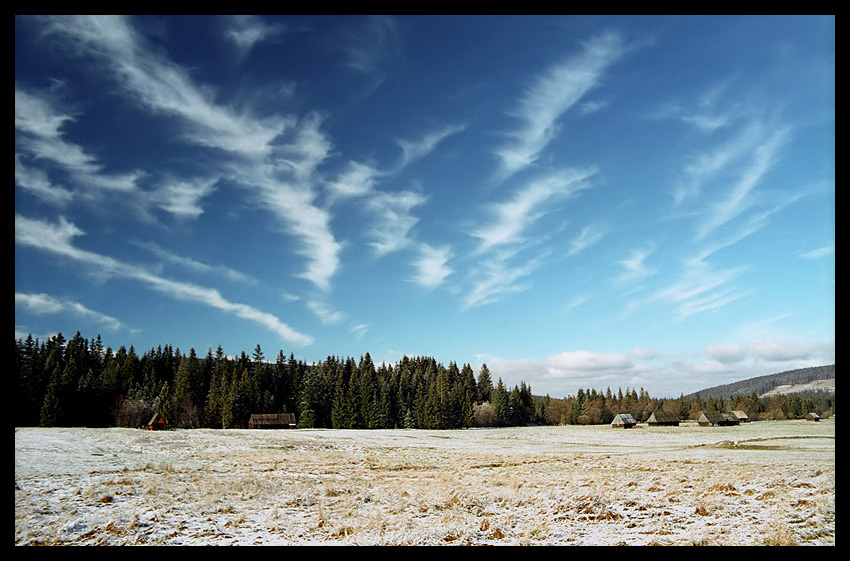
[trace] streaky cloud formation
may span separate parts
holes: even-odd
[[[553,66],[535,80],[525,93],[513,114],[522,122],[522,126],[509,134],[513,140],[495,152],[502,162],[501,178],[505,179],[537,162],[542,152],[557,135],[559,119],[591,90],[598,87],[605,73],[624,53],[625,47],[620,36],[616,32],[607,31],[584,42],[580,54],[572,56],[564,62]]]
[[[835,16],[495,16],[45,16],[15,16],[15,335],[108,331],[118,345],[243,349],[293,347],[307,363],[333,356],[432,356],[444,363],[487,364],[495,381],[530,383],[536,395],[567,396],[581,387],[641,387],[666,396],[783,370],[835,363]]]

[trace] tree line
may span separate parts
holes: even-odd
[[[14,409],[16,426],[44,426],[137,427],[146,425],[156,412],[162,414],[168,426],[175,428],[246,428],[251,413],[294,413],[300,427],[365,429],[390,428],[454,429],[475,426],[519,426],[532,424],[571,425],[609,424],[617,413],[629,413],[640,423],[658,410],[677,414],[681,420],[696,420],[702,411],[744,410],[751,419],[798,419],[813,411],[824,417],[834,414],[835,395],[824,393],[758,397],[755,392],[723,398],[692,396],[653,399],[645,389],[601,390],[580,388],[574,397],[533,396],[525,381],[510,388],[499,379],[494,385],[487,364],[481,365],[477,378],[470,365],[442,364],[431,357],[405,357],[396,364],[374,364],[368,352],[359,359],[332,357],[309,365],[280,350],[273,361],[267,360],[259,344],[249,357],[244,351],[237,357],[226,356],[221,346],[202,357],[192,348],[186,353],[165,344],[139,355],[133,347],[105,348],[100,336],[88,340],[77,332],[69,341],[60,333],[41,342],[30,335],[15,341]]]
[[[753,391],[748,394],[735,394],[727,398],[710,396],[702,399],[699,393],[688,396],[681,395],[677,398],[653,398],[642,388],[638,390],[626,388],[625,392],[619,388],[615,394],[609,388],[604,391],[580,388],[575,396],[558,399],[535,396],[536,408],[542,412],[543,421],[547,424],[609,424],[618,413],[629,413],[639,422],[644,422],[655,412],[673,413],[681,420],[697,420],[703,411],[716,411],[721,412],[744,411],[750,420],[771,420],[802,419],[812,411],[823,417],[831,416],[835,411],[835,394],[816,392],[760,397]]]
[[[168,426],[175,428],[245,428],[252,413],[295,413],[300,427],[369,429],[380,428],[452,429],[474,426],[509,426],[543,422],[534,405],[530,387],[523,382],[509,389],[500,379],[494,384],[485,363],[476,377],[470,365],[442,364],[430,357],[405,357],[395,365],[375,364],[367,352],[359,359],[331,357],[310,365],[280,350],[274,360],[267,360],[259,344],[249,357],[244,351],[237,357],[228,357],[220,347],[200,357],[192,347],[187,353],[168,345],[159,346],[139,355],[133,346],[113,349],[104,345],[100,336],[86,340],[78,331],[69,341],[60,333],[41,342],[29,335],[15,340],[15,413],[17,426],[46,426],[137,427],[146,425],[156,413],[162,414]]]

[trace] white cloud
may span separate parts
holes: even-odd
[[[323,324],[331,325],[340,323],[344,318],[344,313],[334,310],[326,304],[318,301],[308,301],[306,304],[308,308],[312,312],[318,317]]]
[[[60,207],[68,204],[73,198],[73,193],[69,190],[60,186],[54,185],[47,173],[43,170],[26,166],[21,162],[21,158],[19,154],[15,154],[15,184],[20,187],[46,202]]]
[[[433,247],[427,244],[419,244],[419,255],[414,264],[416,271],[412,278],[413,281],[419,285],[429,289],[435,288],[443,283],[447,277],[454,272],[447,264],[452,255],[451,248],[447,246],[441,247]]]
[[[709,356],[721,363],[725,364],[741,362],[746,356],[746,348],[739,344],[717,343],[708,346],[706,350]]]
[[[70,299],[55,297],[44,293],[32,294],[15,292],[15,305],[23,307],[29,311],[40,315],[47,314],[70,314],[93,319],[111,329],[118,329],[123,326],[120,321],[113,317],[90,309],[78,302]]]
[[[21,89],[16,86],[15,93],[15,128],[20,134],[15,138],[16,148],[30,157],[32,162],[50,162],[57,165],[74,179],[74,183],[87,191],[87,196],[91,196],[92,187],[109,191],[120,191],[124,194],[135,195],[138,190],[138,181],[142,175],[139,171],[116,174],[105,173],[102,165],[94,155],[90,154],[82,147],[64,139],[64,133],[62,129],[66,123],[73,122],[75,117],[62,112],[56,108],[51,97],[44,92],[32,92]],[[19,167],[16,161],[16,181],[19,170],[22,174],[21,180],[32,183],[33,179],[39,181],[41,194],[45,193],[47,175],[43,170],[38,177],[33,176],[37,172]],[[68,195],[56,192],[55,188],[51,190],[53,196],[70,197],[70,191],[65,191]]]
[[[583,44],[582,52],[566,61],[551,68],[535,80],[521,100],[515,114],[522,122],[522,126],[510,134],[512,141],[497,150],[496,155],[501,159],[503,179],[535,163],[542,152],[555,136],[559,119],[588,92],[599,85],[605,73],[624,53],[624,46],[619,36],[611,31],[592,38]]]
[[[373,215],[372,225],[367,235],[372,240],[370,244],[375,250],[378,256],[383,256],[408,246],[411,242],[409,235],[410,230],[415,226],[419,219],[411,214],[412,209],[426,202],[427,197],[420,193],[412,191],[402,191],[400,192],[383,192],[377,193],[370,197],[367,204]]]
[[[741,172],[737,180],[723,198],[711,205],[705,219],[698,228],[698,237],[703,238],[738,216],[751,206],[754,202],[749,195],[758,185],[775,163],[778,150],[787,142],[788,130],[783,129],[772,132],[752,149],[748,163]]]
[[[631,369],[633,365],[628,355],[617,353],[600,353],[581,350],[577,351],[567,351],[547,356],[545,363],[550,376],[567,376],[579,372],[592,372],[610,370],[616,370],[621,371]]]
[[[746,292],[736,288],[728,286],[744,272],[744,268],[737,268],[717,270],[704,261],[694,260],[686,264],[679,278],[670,284],[656,291],[643,300],[631,302],[629,306],[632,310],[650,303],[672,304],[676,318],[681,321],[693,315],[717,310],[745,296]]]
[[[346,66],[363,74],[378,75],[382,73],[386,66],[398,55],[400,38],[397,25],[391,17],[383,16],[373,16],[368,18],[363,26],[356,29],[348,28],[341,31],[339,35],[346,58]]]
[[[588,180],[595,174],[596,170],[562,170],[529,182],[523,187],[517,190],[512,198],[488,206],[492,218],[487,224],[472,231],[471,235],[481,240],[474,254],[481,258],[477,266],[471,272],[473,284],[463,302],[464,309],[492,303],[508,295],[528,290],[530,283],[525,279],[541,266],[543,256],[552,253],[547,249],[538,249],[536,255],[527,258],[529,247],[541,244],[542,238],[536,238],[529,243],[530,231],[539,220],[559,207],[555,203],[562,202],[591,187]],[[521,247],[525,250],[520,263],[515,262]]]
[[[367,332],[369,328],[369,324],[359,324],[352,327],[350,331],[355,338],[359,340],[363,338]]]
[[[584,227],[578,236],[575,237],[569,244],[568,256],[572,256],[580,253],[597,243],[609,233],[610,229],[606,226],[598,224],[592,224]]]
[[[834,255],[835,251],[834,245],[830,245],[811,250],[806,252],[800,253],[799,256],[804,259],[811,260],[819,259],[825,257],[829,256]]]
[[[145,249],[149,251],[157,257],[168,263],[177,265],[188,269],[194,271],[206,274],[215,274],[227,279],[232,282],[250,285],[257,285],[257,280],[250,276],[225,266],[219,265],[210,265],[196,260],[192,258],[178,255],[164,249],[155,243],[145,242],[131,242],[137,246]]]
[[[644,249],[636,249],[632,251],[629,257],[619,262],[624,270],[621,274],[616,277],[615,282],[621,284],[634,282],[655,274],[654,270],[649,268],[644,261],[653,253],[652,249],[642,248]]]
[[[316,169],[327,157],[332,145],[321,130],[322,118],[317,114],[309,114],[300,119],[292,116],[266,115],[259,117],[216,103],[212,91],[195,84],[187,71],[156,53],[131,26],[128,18],[117,16],[67,16],[60,18],[45,18],[46,28],[56,36],[70,39],[67,47],[88,56],[115,78],[125,95],[154,114],[177,118],[175,124],[181,124],[180,138],[189,143],[220,151],[215,163],[230,174],[229,179],[252,190],[260,206],[269,210],[281,223],[284,231],[302,242],[300,253],[307,261],[306,269],[300,276],[326,290],[339,266],[340,245],[331,232],[329,211],[317,206]],[[171,206],[185,212],[186,206]]]
[[[347,164],[345,168],[336,178],[327,182],[325,186],[329,194],[329,198],[331,203],[341,199],[364,197],[375,193],[377,180],[386,174],[368,164],[352,161]]]
[[[543,216],[553,211],[552,202],[566,199],[590,187],[588,179],[595,174],[596,170],[566,170],[550,174],[540,179],[532,181],[516,192],[513,198],[503,202],[492,204],[490,208],[493,219],[488,225],[474,231],[472,235],[482,240],[478,252],[486,251],[504,245],[522,242],[527,229]]]
[[[227,39],[234,43],[238,50],[239,57],[241,58],[247,55],[256,45],[274,38],[278,37],[286,32],[287,28],[283,25],[269,25],[256,16],[246,15],[232,15],[227,17],[227,27],[224,34]]]
[[[273,315],[244,304],[227,301],[217,290],[193,284],[175,281],[151,273],[148,269],[119,261],[111,257],[77,248],[72,244],[73,238],[83,234],[77,227],[62,218],[58,225],[32,219],[16,214],[15,221],[15,238],[17,244],[31,247],[72,260],[103,274],[136,280],[151,288],[177,299],[197,302],[261,325],[275,333],[284,340],[294,345],[303,346],[311,344],[314,340],[311,336],[299,333]]]
[[[529,281],[522,281],[541,266],[540,258],[528,259],[518,264],[511,264],[510,259],[515,256],[515,252],[505,252],[497,255],[491,259],[482,261],[476,269],[472,287],[463,300],[464,310],[496,302],[508,295],[526,291],[531,285]]]
[[[167,181],[151,195],[151,198],[158,207],[174,215],[193,219],[199,217],[204,211],[200,201],[214,192],[218,177],[193,180],[174,179]]]
[[[402,150],[402,155],[398,163],[395,168],[396,172],[423,158],[435,150],[438,144],[448,137],[463,131],[466,125],[455,125],[453,126],[446,126],[430,132],[425,135],[416,141],[402,140],[397,141]]]

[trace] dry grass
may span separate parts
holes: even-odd
[[[551,427],[454,431],[181,431],[157,433],[119,429],[16,429],[15,533],[17,545],[56,544],[313,544],[460,545],[473,544],[674,545],[753,545],[834,544],[835,488],[834,419],[821,423],[775,422],[714,429],[691,427],[614,430],[607,427]]]

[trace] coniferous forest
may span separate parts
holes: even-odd
[[[140,354],[132,347],[106,348],[100,336],[86,340],[78,331],[69,341],[60,333],[43,341],[30,337],[15,340],[15,426],[144,427],[155,413],[161,413],[170,428],[246,428],[251,413],[295,413],[299,427],[364,429],[395,428],[450,429],[478,426],[517,426],[533,424],[607,424],[620,412],[629,412],[639,421],[644,421],[655,411],[674,412],[682,419],[696,419],[702,410],[743,410],[753,419],[801,418],[813,410],[822,416],[834,413],[834,394],[807,394],[760,398],[755,395],[703,400],[699,397],[653,398],[643,389],[610,390],[579,389],[577,395],[561,398],[534,396],[525,381],[510,389],[499,379],[494,383],[485,363],[476,375],[470,365],[442,364],[429,357],[405,357],[395,365],[375,364],[368,353],[358,359],[331,357],[309,365],[281,351],[269,359],[258,344],[249,357],[243,350],[238,357],[227,356],[220,346],[200,357],[192,347],[187,353],[166,344]]]

